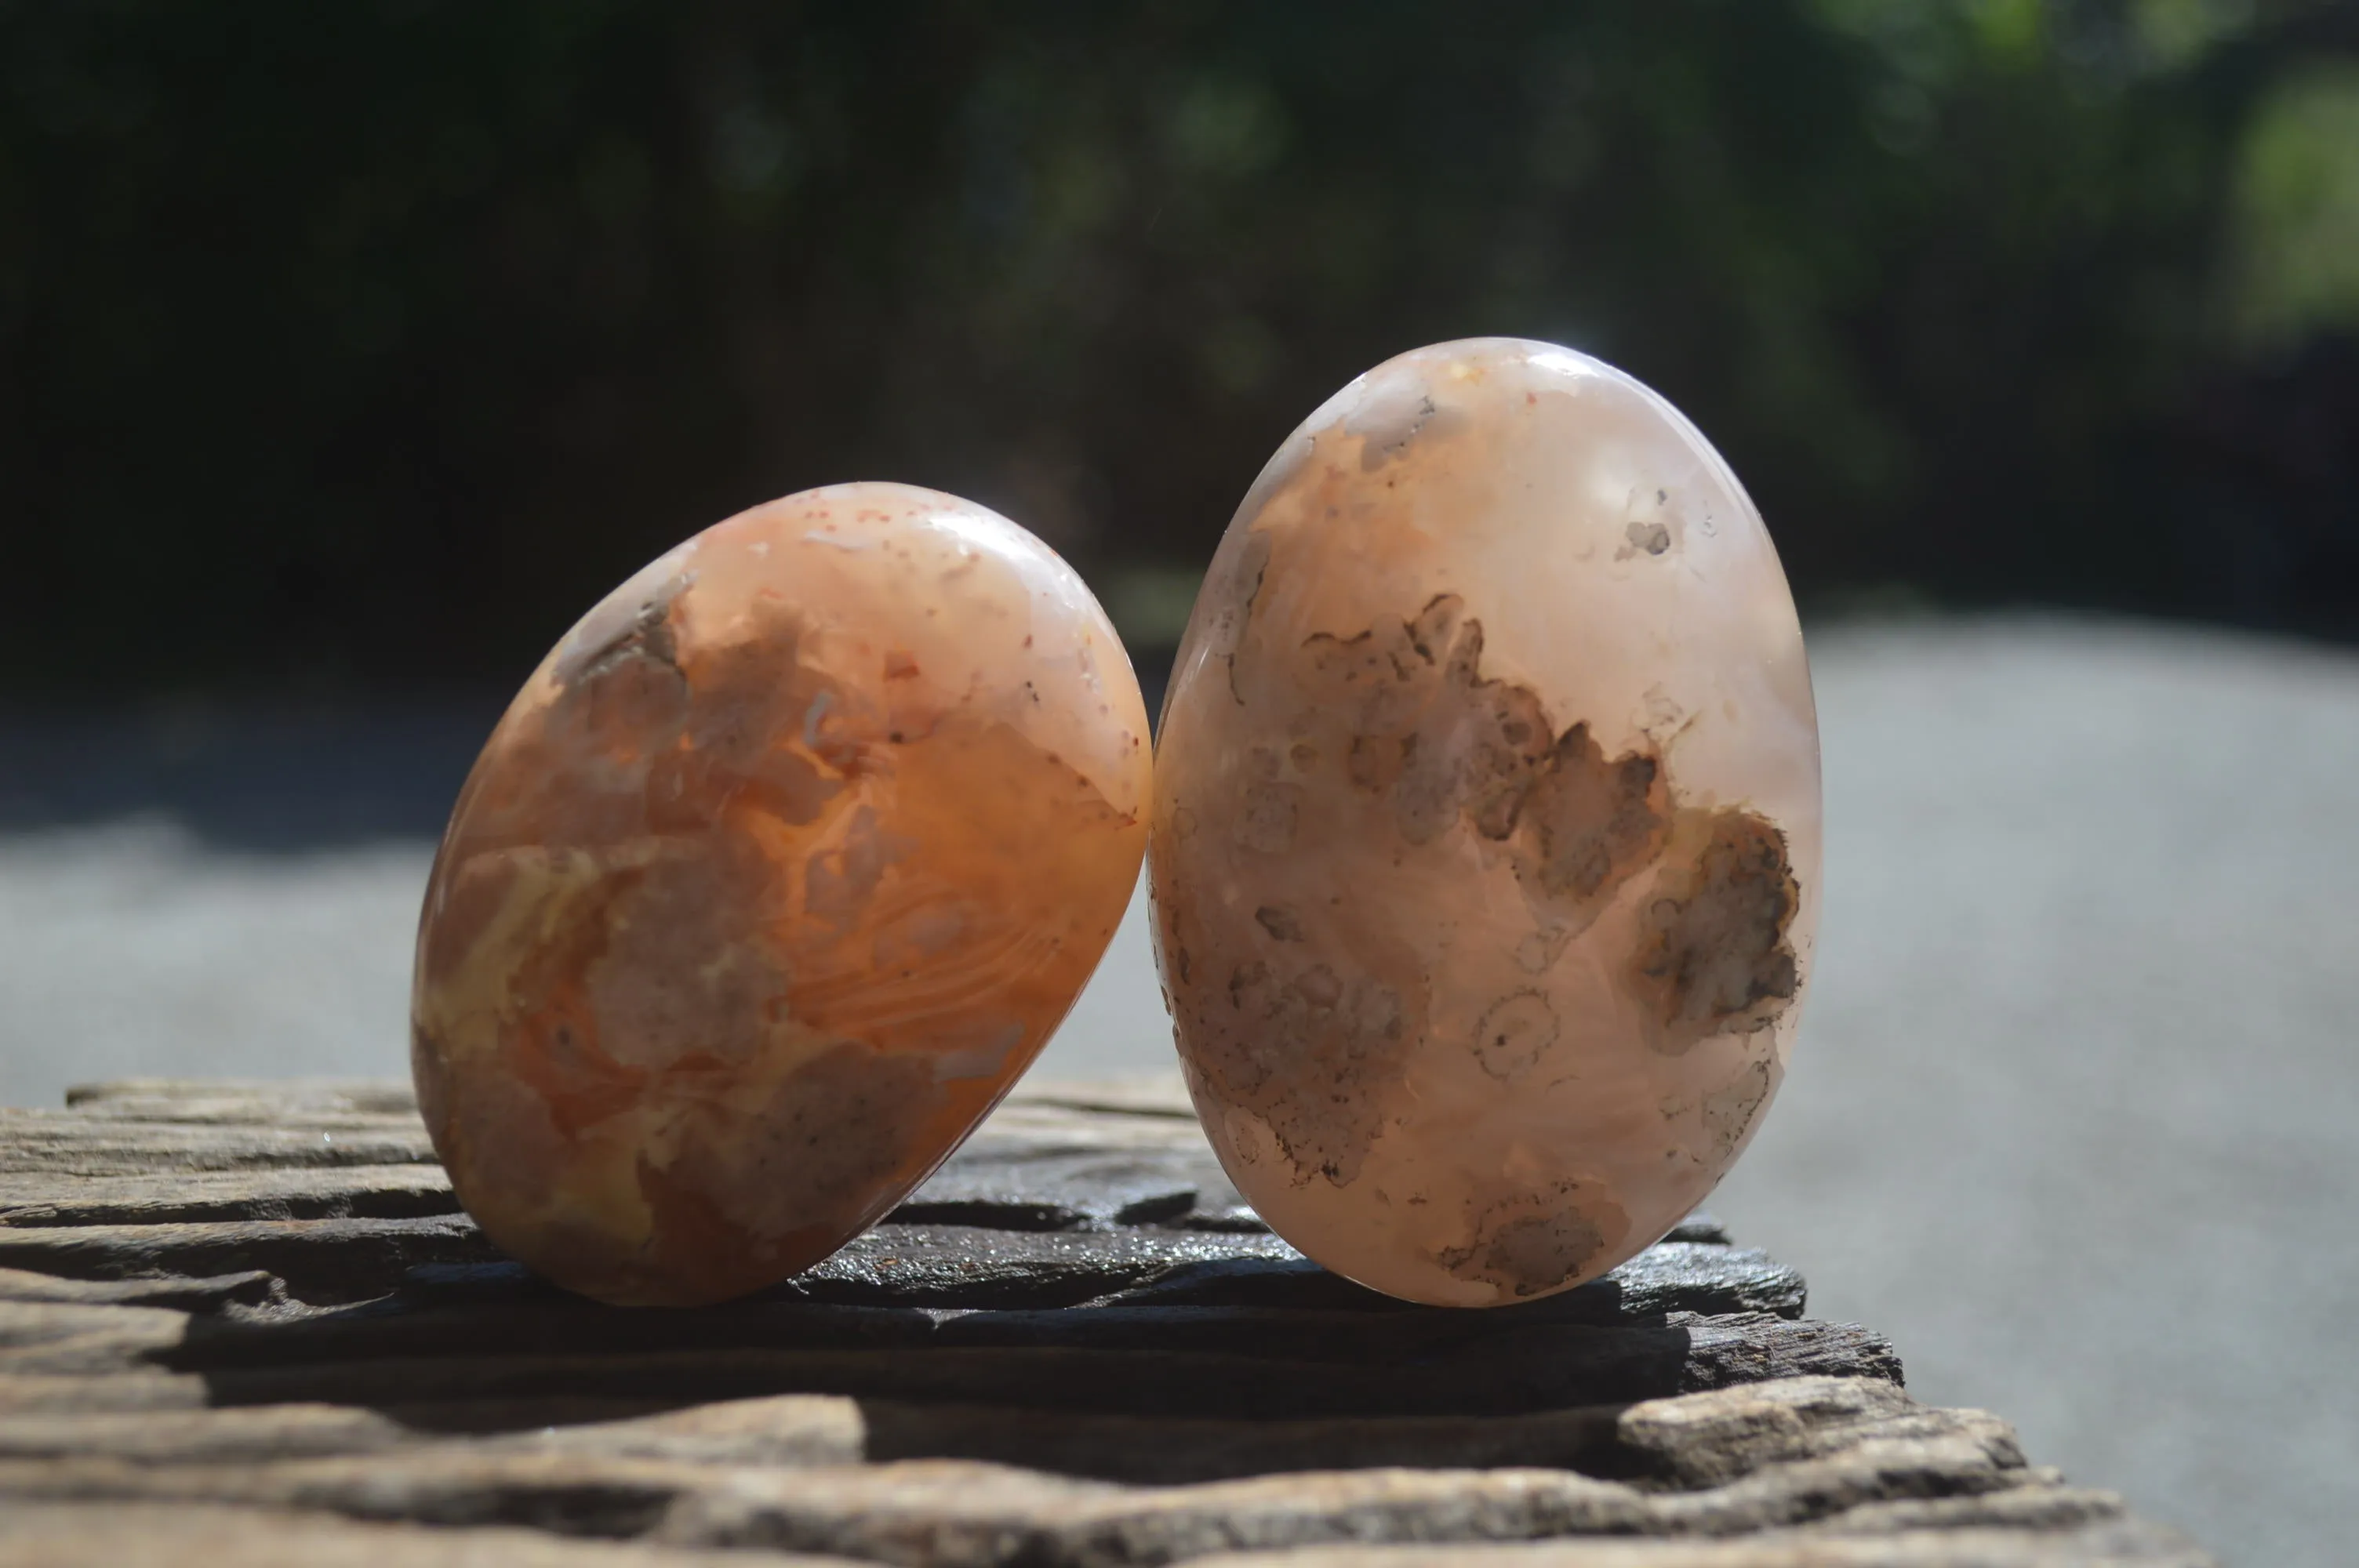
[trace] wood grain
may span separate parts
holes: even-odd
[[[402,1085],[137,1082],[77,1088],[62,1112],[0,1111],[0,1563],[686,1565],[745,1561],[745,1551],[909,1568],[1538,1568],[1542,1562],[1732,1568],[1810,1563],[2205,1563],[2200,1549],[2027,1462],[2003,1422],[1910,1401],[1891,1345],[1865,1327],[1810,1320],[1800,1276],[1701,1217],[1605,1279],[1553,1299],[1479,1314],[1408,1307],[1325,1273],[1266,1231],[1218,1170],[1174,1081],[1027,1087],[893,1217],[822,1265],[762,1297],[690,1312],[612,1310],[560,1292],[498,1256],[453,1202]]]

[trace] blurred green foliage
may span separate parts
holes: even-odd
[[[2045,600],[2221,616],[2339,634],[2359,630],[2359,24],[2354,6],[2228,0],[1734,0],[1062,4],[367,0],[206,5],[155,0],[0,0],[0,491],[21,636],[7,683],[515,676],[593,597],[671,541],[741,506],[819,481],[888,476],[969,493],[1034,526],[1091,572],[1143,641],[1159,637],[1260,461],[1329,391],[1391,352],[1440,338],[1509,332],[1576,343],[1656,384],[1709,430],[1755,491],[1807,603]]]

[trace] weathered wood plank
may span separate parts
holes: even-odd
[[[401,1078],[329,1079],[325,1078],[256,1079],[138,1077],[74,1085],[65,1092],[67,1107],[92,1114],[168,1120],[243,1119],[266,1123],[309,1113],[387,1115],[415,1115],[418,1108],[412,1083]],[[1157,1116],[1193,1121],[1196,1112],[1177,1070],[1121,1078],[1092,1080],[1026,1079],[1010,1090],[1006,1104],[1053,1107],[1094,1113]]]
[[[184,1314],[165,1309],[77,1303],[0,1303],[0,1374],[110,1373],[140,1364],[152,1353],[169,1350],[181,1341],[188,1320]]]
[[[636,1541],[583,1540],[513,1528],[445,1529],[205,1505],[19,1503],[0,1515],[0,1568],[181,1568],[190,1563],[235,1564],[237,1568],[744,1568],[745,1552]],[[2217,1568],[2210,1557],[2175,1533],[2115,1515],[2056,1526],[1970,1526],[1901,1534],[1850,1536],[1830,1530],[1781,1531],[1734,1540],[1595,1539],[1515,1543],[1345,1545],[1199,1557],[1201,1568],[2087,1568],[2093,1564],[2138,1564],[2145,1568]],[[783,1554],[758,1559],[788,1568],[848,1562]],[[2062,1501],[2084,1513],[2093,1507],[2082,1493]]]
[[[1590,1449],[1619,1444],[1622,1431],[1717,1434],[1719,1483],[1684,1491],[1549,1468],[1307,1470],[1179,1487],[1125,1487],[992,1464],[941,1460],[748,1465],[714,1459],[738,1451],[628,1454],[569,1433],[566,1440],[386,1450],[365,1456],[195,1466],[110,1455],[0,1462],[0,1493],[56,1498],[219,1501],[473,1527],[563,1519],[575,1532],[651,1536],[669,1542],[824,1552],[919,1568],[1103,1568],[1164,1563],[1221,1552],[1353,1541],[1476,1541],[1585,1535],[1713,1536],[1814,1523],[1895,1496],[1953,1499],[2027,1489],[2053,1495],[2053,1478],[2025,1468],[2009,1433],[1990,1419],[1926,1411],[1887,1387],[1819,1382],[1782,1400],[1748,1390],[1628,1410],[1593,1426]],[[1839,1415],[1799,1456],[1775,1415]],[[723,1426],[741,1438],[760,1418],[749,1411]]]
[[[1802,1321],[1802,1279],[1696,1216],[1669,1240],[1581,1291],[1484,1314],[1411,1308],[1329,1275],[1267,1234],[1213,1162],[1174,1076],[1131,1085],[1028,1085],[893,1217],[822,1266],[760,1298],[695,1312],[617,1312],[563,1294],[498,1258],[453,1201],[403,1085],[124,1083],[81,1089],[66,1113],[0,1112],[0,1561],[185,1563],[206,1529],[226,1562],[691,1562],[752,1548],[925,1568],[1155,1568],[1156,1564],[1526,1568],[1525,1559],[1739,1567],[1808,1563],[2204,1563],[2194,1548],[2027,1465],[2003,1422],[1909,1402],[1890,1345],[1859,1326]]]
[[[517,1528],[454,1530],[196,1504],[148,1505],[17,1502],[0,1511],[0,1568],[187,1568],[190,1564],[233,1568],[745,1568],[745,1554],[644,1542],[582,1540]],[[846,1568],[842,1562],[784,1555],[766,1560],[781,1568]]]
[[[80,1176],[118,1176],[184,1172],[241,1171],[280,1168],[431,1163],[435,1158],[423,1127],[415,1118],[358,1118],[343,1128],[235,1122],[222,1124],[116,1120],[75,1113],[0,1108],[0,1174],[49,1173]]]
[[[1235,1193],[1207,1152],[1160,1148],[1143,1151],[1044,1152],[1019,1140],[1002,1140],[984,1152],[962,1152],[887,1217],[888,1224],[959,1225],[1013,1230],[1101,1229],[1137,1226],[1266,1235],[1266,1227]],[[52,1171],[0,1174],[0,1228],[142,1225],[297,1219],[429,1217],[460,1213],[458,1201],[439,1164],[414,1163],[179,1172],[167,1174],[80,1175]],[[1725,1243],[1725,1232],[1712,1217],[1698,1213],[1672,1232],[1671,1240]]]
[[[1529,1466],[1590,1470],[1618,1462],[1614,1405],[1510,1417],[1270,1422],[1161,1421],[1128,1416],[793,1395],[723,1402],[570,1425],[542,1420],[552,1409],[406,1406],[382,1411],[321,1404],[132,1413],[21,1414],[0,1422],[0,1459],[114,1458],[140,1464],[225,1465],[374,1454],[446,1442],[489,1413],[528,1429],[474,1439],[487,1448],[508,1447],[701,1464],[812,1465],[932,1458],[984,1460],[1060,1474],[1135,1483],[1176,1484],[1301,1469]]]
[[[460,1206],[439,1165],[408,1164],[190,1172],[107,1176],[49,1172],[0,1174],[0,1227],[131,1225],[184,1222],[355,1217],[402,1218],[457,1213]],[[1003,1229],[1068,1229],[1186,1221],[1192,1211],[1205,1205],[1226,1216],[1245,1207],[1206,1150],[1042,1152],[1021,1141],[1000,1139],[989,1150],[959,1153],[889,1218],[904,1224],[971,1224]],[[1266,1230],[1254,1219],[1241,1228]]]
[[[413,1218],[458,1213],[459,1204],[439,1165],[414,1164],[187,1173],[166,1175],[82,1176],[46,1174],[0,1175],[0,1227],[147,1225],[174,1223],[338,1218]]]
[[[301,1458],[363,1454],[439,1441],[439,1433],[417,1430],[390,1412],[326,1405],[284,1405],[246,1409],[196,1409],[127,1412],[78,1411],[0,1413],[0,1458],[21,1460],[105,1455],[139,1464],[241,1464]]]
[[[260,1305],[279,1296],[281,1281],[266,1271],[255,1271],[202,1278],[166,1275],[115,1281],[96,1281],[61,1277],[19,1270],[0,1268],[0,1302],[53,1302],[92,1304],[153,1305],[190,1312],[215,1312],[233,1304]]]
[[[413,1086],[400,1079],[293,1079],[273,1080],[135,1078],[69,1087],[65,1096],[66,1107],[88,1117],[135,1121],[280,1124],[314,1122],[320,1119],[413,1119],[419,1112]]]
[[[1058,1474],[1138,1483],[1172,1484],[1307,1469],[1542,1467],[1612,1475],[1658,1475],[1687,1485],[1723,1484],[1766,1465],[1840,1452],[1871,1435],[1935,1436],[1947,1430],[1947,1414],[1913,1406],[1886,1385],[1795,1379],[1786,1403],[1809,1399],[1798,1420],[1777,1422],[1694,1397],[1636,1407],[1602,1406],[1506,1417],[1248,1422],[1163,1420],[980,1406],[928,1405],[799,1394],[727,1401],[579,1424],[544,1422],[548,1408],[505,1411],[510,1421],[528,1417],[532,1430],[474,1439],[484,1450],[548,1451],[702,1464],[814,1465],[934,1458],[989,1460]],[[0,1458],[110,1457],[139,1464],[222,1465],[374,1454],[440,1443],[485,1413],[481,1407],[395,1406],[384,1411],[325,1404],[152,1412],[19,1415],[0,1423]],[[1695,1436],[1667,1445],[1664,1428]],[[1994,1424],[1992,1442],[2012,1442]]]
[[[144,1368],[102,1376],[81,1374],[0,1374],[0,1422],[18,1415],[77,1412],[129,1412],[195,1410],[209,1404],[209,1389],[201,1376]]]
[[[1007,1097],[1007,1104],[1049,1106],[1099,1114],[1163,1116],[1195,1124],[1197,1112],[1180,1071],[1176,1068],[1109,1079],[1073,1080],[1042,1077],[1021,1079]]]
[[[2124,1516],[2118,1500],[2105,1494],[2059,1488],[2035,1498],[2032,1510],[2013,1507],[2011,1493],[1956,1511],[1954,1523],[1919,1530],[1849,1533],[1836,1525],[1766,1532],[1731,1540],[1646,1540],[1490,1543],[1340,1545],[1197,1558],[1197,1568],[2219,1568],[2215,1559],[2180,1533]],[[2027,1514],[2057,1519],[2055,1523],[2017,1523]]]
[[[123,1281],[141,1276],[218,1276],[257,1271],[277,1277],[299,1298],[316,1303],[353,1302],[384,1295],[409,1269],[429,1264],[496,1263],[502,1257],[463,1214],[411,1219],[357,1218],[0,1228],[0,1267],[74,1278]]]
[[[446,1178],[419,1152],[410,1090],[397,1082],[218,1083],[150,1079],[80,1087],[70,1094],[79,1117],[0,1112],[0,1226],[89,1226],[274,1219],[421,1217],[457,1212]],[[1174,1077],[1130,1083],[1022,1087],[995,1117],[892,1217],[897,1224],[970,1224],[1001,1229],[1096,1228],[1147,1224],[1219,1231],[1266,1230],[1218,1168]],[[397,1139],[401,1161],[379,1167],[351,1162],[355,1140]],[[1725,1240],[1714,1222],[1698,1216],[1674,1235],[1679,1239]],[[10,1114],[36,1119],[12,1130]]]
[[[1655,1498],[1627,1485],[1551,1470],[1308,1472],[1170,1488],[1090,1487],[981,1466],[938,1463],[816,1472],[739,1471],[673,1500],[657,1534],[668,1541],[849,1554],[907,1568],[1112,1568],[1117,1564],[1152,1565],[1242,1551],[1288,1551],[1343,1541],[1444,1543],[1603,1536],[1727,1534],[1780,1515],[1807,1514],[1813,1504],[1763,1476],[1751,1498]],[[1938,1462],[1952,1488],[1991,1490],[2024,1484],[2026,1478],[1975,1471],[1946,1455]],[[1865,1476],[1876,1462],[1858,1459],[1849,1467]]]
[[[395,1082],[212,1083],[153,1079],[78,1087],[69,1094],[71,1109],[57,1111],[0,1108],[0,1174],[105,1176],[432,1162],[434,1158],[408,1086]],[[1207,1147],[1191,1116],[1169,1106],[1170,1087],[1113,1091],[1111,1095],[1061,1094],[1053,1086],[1014,1094],[969,1145],[977,1152],[1014,1146],[1061,1153],[1159,1150],[1201,1152]],[[1083,1102],[1108,1098],[1133,1102],[1135,1109],[1090,1109]]]

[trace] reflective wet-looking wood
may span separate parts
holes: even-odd
[[[1328,1274],[1266,1233],[1222,1177],[1175,1084],[1023,1088],[886,1223],[821,1267],[759,1297],[704,1309],[612,1309],[553,1289],[501,1259],[457,1207],[403,1085],[211,1086],[148,1083],[82,1091],[69,1111],[0,1111],[0,1564],[83,1568],[126,1563],[663,1565],[746,1563],[748,1548],[908,1568],[1143,1568],[1180,1561],[1531,1568],[1531,1559],[1652,1568],[1796,1568],[1802,1563],[2206,1563],[2197,1548],[2025,1462],[2003,1422],[1910,1402],[1890,1346],[1870,1331],[1806,1318],[1799,1276],[1698,1218],[1607,1278],[1544,1301],[1482,1314],[1406,1307]]]

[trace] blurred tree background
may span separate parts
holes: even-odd
[[[821,481],[888,476],[970,494],[1033,526],[1087,571],[1149,661],[1259,463],[1326,394],[1391,352],[1440,338],[1506,332],[1569,341],[1627,368],[1685,406],[1747,478],[1809,608],[2047,602],[2193,615],[2333,636],[2359,635],[2359,8],[2249,0],[1512,0],[1451,7],[1379,0],[765,4],[731,0],[368,0],[207,5],[157,0],[0,0],[0,490],[16,629],[0,682],[20,690],[513,680],[586,604],[669,543],[744,505]]]

